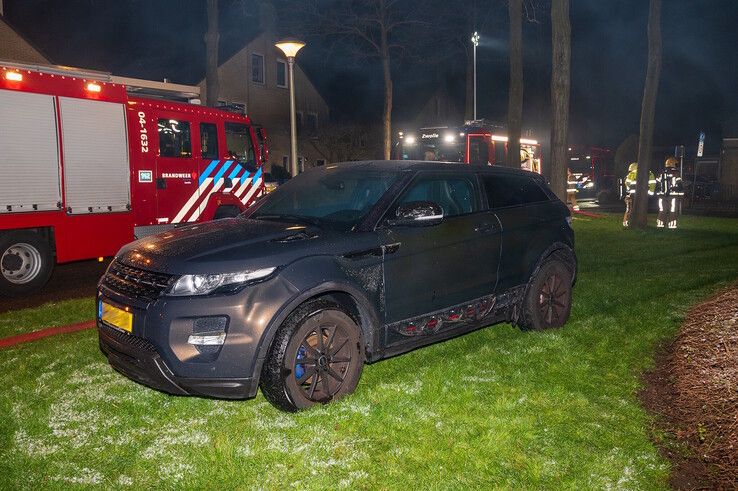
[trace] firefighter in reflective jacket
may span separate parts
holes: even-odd
[[[628,172],[624,183],[625,187],[625,199],[626,209],[623,221],[623,226],[627,227],[631,217],[636,190],[637,178],[637,172],[638,164],[634,162],[629,165]],[[655,176],[652,171],[649,171],[648,196],[654,195],[657,182]]]
[[[677,226],[678,216],[681,206],[681,198],[684,194],[681,177],[677,169],[678,160],[672,156],[666,159],[664,170],[659,179],[657,192],[658,196],[659,213],[657,219],[657,227],[662,228],[666,227],[675,229]]]

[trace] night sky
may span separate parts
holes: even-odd
[[[173,82],[196,83],[204,76],[204,35],[206,20],[203,0],[5,0],[5,13],[10,22],[55,63],[110,71],[118,75],[154,79],[168,78]],[[661,145],[685,144],[689,148],[696,147],[698,132],[707,132],[707,151],[717,151],[722,134],[738,135],[738,74],[736,50],[738,45],[738,3],[733,0],[667,0],[663,2],[663,65],[657,111],[655,143]],[[648,11],[648,0],[572,0],[572,94],[570,139],[573,143],[616,146],[630,134],[638,132],[647,50],[646,28]],[[326,40],[312,38],[298,59],[328,101],[336,119],[365,121],[378,120],[381,112],[382,80],[379,64],[358,62]],[[502,121],[507,105],[507,21],[504,2],[500,1],[480,23],[482,43],[478,49],[479,115]],[[537,13],[537,22],[526,23],[524,31],[525,57],[525,126],[534,128],[545,141],[549,116],[550,32],[547,9]],[[396,81],[395,102],[397,119],[409,118],[442,79],[463,108],[464,82],[463,63],[448,61],[439,72],[416,59],[402,60],[393,68]],[[253,35],[258,18],[256,1],[221,0],[221,53],[231,54]]]

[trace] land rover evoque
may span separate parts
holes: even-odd
[[[365,364],[500,322],[511,322],[527,330],[563,326],[569,315],[576,265],[569,211],[537,174],[498,167],[403,161],[343,163],[310,170],[281,186],[237,217],[184,226],[134,242],[122,248],[99,283],[98,322],[100,346],[114,368],[135,381],[168,393],[238,399],[254,397],[259,387],[269,401],[283,410],[294,411],[334,400],[354,391]]]

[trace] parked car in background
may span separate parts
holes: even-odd
[[[134,380],[166,392],[229,398],[253,398],[259,386],[269,401],[283,410],[294,411],[334,400],[354,391],[365,364],[506,320],[528,330],[563,326],[569,316],[576,263],[569,210],[549,189],[538,174],[499,167],[403,161],[349,163],[320,167],[297,176],[263,198],[239,217],[182,227],[134,242],[122,248],[99,283],[98,320],[100,346],[114,368]]]

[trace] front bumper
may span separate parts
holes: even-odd
[[[132,316],[132,329],[130,334],[112,327],[98,318],[98,330],[101,349],[115,369],[133,380],[153,388],[172,394],[205,396],[232,399],[241,399],[255,396],[258,390],[260,358],[266,355],[262,345],[267,327],[279,310],[297,292],[290,283],[277,277],[231,295],[218,295],[198,297],[159,297],[150,301],[124,292],[101,281],[98,291],[98,302],[102,301],[130,312]],[[188,342],[189,336],[201,333],[197,326],[199,321],[213,318],[225,319],[220,328],[225,332],[225,343],[210,350],[197,347]]]
[[[98,328],[100,349],[106,355],[111,366],[127,377],[146,386],[174,395],[194,395],[230,399],[243,399],[255,396],[259,382],[252,377],[244,378],[188,378],[175,376],[152,344],[142,338],[122,332],[98,321]]]

